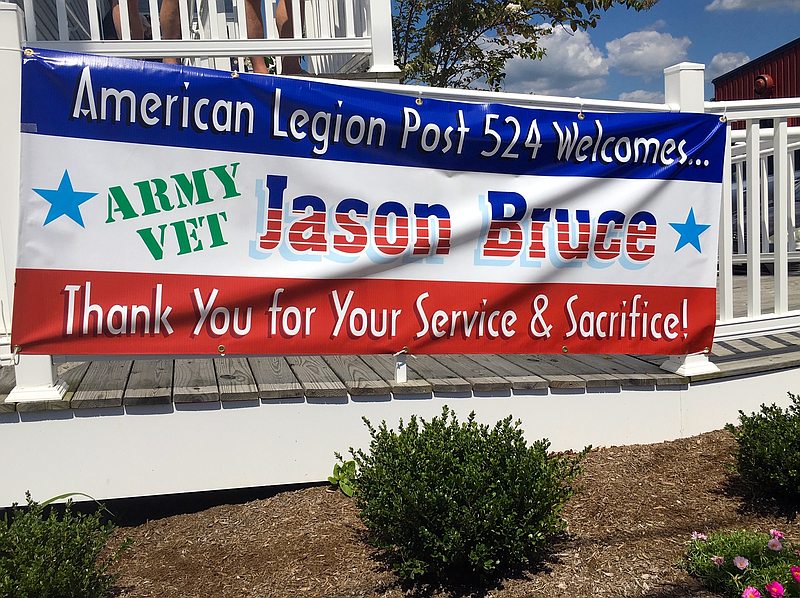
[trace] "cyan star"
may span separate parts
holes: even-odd
[[[57,190],[49,189],[32,189],[38,194],[51,204],[51,206],[44,223],[46,225],[61,216],[66,215],[82,227],[85,227],[80,210],[79,206],[96,195],[98,193],[80,192],[74,191],[69,175],[66,169]]]
[[[669,223],[672,228],[680,234],[679,240],[674,252],[676,252],[686,245],[691,244],[698,252],[703,253],[700,245],[699,236],[708,229],[710,225],[696,223],[695,216],[691,207],[685,223]]]

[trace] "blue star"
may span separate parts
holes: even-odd
[[[685,223],[669,223],[672,228],[680,234],[680,238],[674,252],[676,252],[686,245],[691,244],[698,252],[702,253],[699,236],[708,229],[710,225],[696,223],[695,216],[692,208],[691,208]]]
[[[46,225],[64,214],[81,226],[85,228],[79,206],[96,195],[98,193],[80,192],[74,191],[67,169],[66,169],[57,190],[46,189],[32,189],[38,194],[51,204],[51,206],[44,223]]]

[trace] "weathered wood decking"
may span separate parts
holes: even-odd
[[[14,383],[13,367],[0,367],[0,412],[18,412],[189,403],[207,403],[235,401],[306,400],[379,400],[393,396],[410,396],[432,394],[457,394],[507,393],[555,389],[582,391],[628,387],[684,386],[691,382],[742,376],[800,366],[800,331],[717,343],[709,357],[720,369],[719,373],[687,378],[659,369],[664,356],[597,355],[466,355],[408,356],[408,382],[394,382],[394,358],[388,355],[309,356],[116,361],[72,362],[59,365],[59,374],[70,387],[63,401],[12,403],[4,402]]]

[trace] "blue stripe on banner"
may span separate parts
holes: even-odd
[[[244,74],[236,78],[226,72],[141,61],[40,50],[23,59],[22,130],[47,135],[327,160],[520,175],[576,176],[721,182],[725,127],[716,116],[684,113],[632,114],[585,113],[583,120],[574,112],[543,110],[493,103],[482,104],[426,99],[419,105],[414,97],[305,80]]]

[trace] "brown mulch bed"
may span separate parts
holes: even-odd
[[[730,468],[734,441],[726,431],[717,431],[690,438],[656,444],[603,448],[586,456],[582,491],[572,499],[563,512],[569,530],[538,563],[478,589],[403,584],[387,566],[380,552],[369,544],[352,500],[325,487],[310,487],[243,504],[218,506],[196,513],[173,516],[118,530],[116,537],[129,536],[135,541],[119,562],[118,595],[125,597],[187,598],[357,596],[389,598],[479,596],[483,598],[637,596],[672,598],[691,596],[718,596],[706,591],[677,565],[691,532],[741,528],[765,530],[776,527],[796,539],[800,538],[800,525],[792,516],[780,515],[767,505],[756,506]]]

